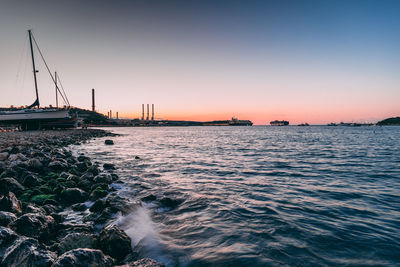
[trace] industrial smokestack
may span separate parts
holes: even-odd
[[[146,119],[148,122],[149,118],[149,104],[147,104],[147,119]]]
[[[95,90],[93,87],[92,92],[92,111],[95,112]]]
[[[112,119],[112,110],[110,110],[110,119]]]
[[[154,118],[154,104],[152,104],[152,115],[151,119],[153,122]]]
[[[118,112],[116,112],[116,119],[118,120],[119,119]]]
[[[107,118],[110,118],[110,114],[111,113],[107,112]]]
[[[145,114],[144,116],[145,112],[144,104],[142,104],[142,121],[144,121],[144,118]]]

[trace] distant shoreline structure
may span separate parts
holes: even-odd
[[[285,126],[289,125],[289,121],[281,120],[283,121],[275,120],[273,121],[271,121],[270,124],[272,126]]]

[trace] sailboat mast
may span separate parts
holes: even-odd
[[[55,72],[55,85],[56,99],[56,106],[58,110],[58,94],[57,79],[57,72]]]
[[[39,101],[38,90],[37,83],[36,72],[34,56],[32,41],[32,35],[31,30],[28,30],[29,35],[30,45],[32,61],[33,68],[34,80],[36,93],[37,105],[39,108]]]

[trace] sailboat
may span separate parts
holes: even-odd
[[[35,40],[31,30],[28,30],[29,39],[33,70],[34,82],[36,95],[36,99],[33,104],[25,108],[11,111],[0,111],[0,124],[13,124],[18,125],[25,130],[31,130],[49,128],[73,128],[77,126],[77,115],[71,112],[69,102],[64,91],[62,93],[57,83],[57,73],[53,76]],[[68,105],[64,108],[58,108],[58,99],[57,102],[57,108],[40,108],[39,95],[38,90],[36,73],[38,72],[35,66],[35,61],[33,45],[33,41],[42,58],[49,73],[55,84],[56,90],[56,100],[59,93]]]

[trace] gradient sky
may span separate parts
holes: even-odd
[[[400,114],[400,1],[375,0],[345,1],[180,1],[88,0],[30,1],[0,0],[0,106],[31,104],[34,100],[33,78],[28,50],[27,29],[31,28],[52,70],[58,71],[72,105],[89,109],[91,105],[91,87],[96,89],[97,110],[105,113],[109,110],[118,111],[122,117],[140,117],[142,103],[155,103],[157,118],[198,120],[227,119],[233,116],[251,120],[257,124],[265,124],[274,119],[285,119],[294,124],[305,122],[316,124],[345,121],[361,122],[378,120]],[[43,65],[39,63],[39,92],[42,105],[55,104],[54,87]]]

